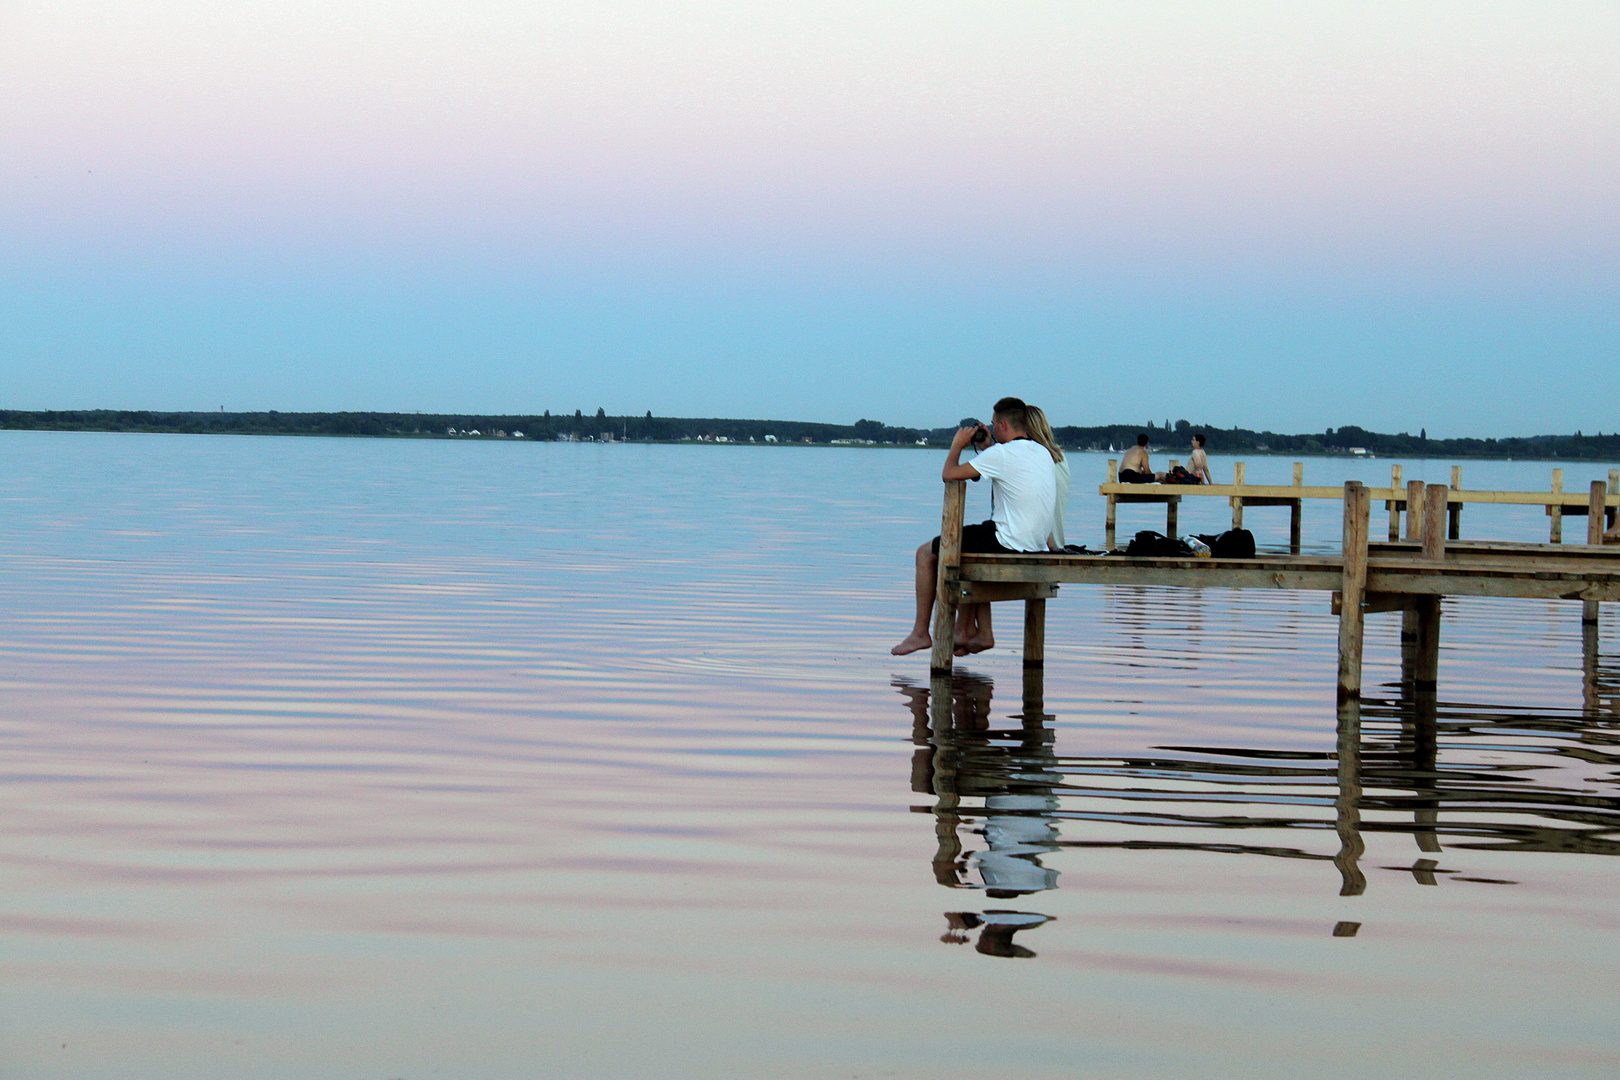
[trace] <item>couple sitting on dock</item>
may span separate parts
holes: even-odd
[[[1064,551],[1063,518],[1069,483],[1069,467],[1043,412],[1015,397],[1005,397],[994,405],[992,425],[964,424],[954,435],[941,476],[945,481],[991,479],[991,519],[962,527],[961,550],[968,553]],[[896,656],[932,648],[930,622],[937,589],[939,536],[916,549],[916,620],[911,634],[890,650]],[[956,655],[982,652],[995,646],[989,603],[960,605],[955,628]],[[972,446],[984,446],[972,463],[960,462],[962,452]]]
[[[1212,482],[1205,450],[1205,435],[1196,432],[1192,437],[1191,452],[1187,468],[1175,468],[1169,473],[1152,471],[1149,454],[1149,436],[1143,432],[1137,436],[1136,445],[1127,450],[1122,459],[1118,477],[1120,483],[1178,483],[1195,484]]]

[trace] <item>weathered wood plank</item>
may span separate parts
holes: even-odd
[[[998,582],[964,581],[957,579],[949,583],[959,604],[1001,602],[1036,599],[1051,599],[1057,595],[1058,585],[1050,582]]]

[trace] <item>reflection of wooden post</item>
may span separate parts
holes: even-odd
[[[1550,526],[1550,537],[1549,542],[1555,544],[1562,543],[1562,503],[1556,503],[1549,506]],[[1554,468],[1552,472],[1552,485],[1551,489],[1554,494],[1560,494],[1563,490],[1563,468]]]
[[[1114,550],[1116,541],[1116,497],[1111,492],[1106,498],[1105,537],[1105,550]],[[1111,485],[1118,482],[1118,459],[1109,459],[1107,463],[1107,482]]]
[[[1394,542],[1400,540],[1400,520],[1401,506],[1398,495],[1402,482],[1402,467],[1399,463],[1391,466],[1391,481],[1390,486],[1393,497],[1388,502],[1389,517],[1388,540]]]
[[[1341,875],[1340,896],[1362,895],[1366,888],[1366,877],[1359,867],[1359,860],[1365,849],[1360,830],[1360,702],[1354,698],[1341,701],[1338,707],[1337,746],[1337,774],[1338,794],[1335,800],[1336,830],[1341,842],[1341,848],[1334,861]]]
[[[1407,482],[1406,517],[1406,541],[1418,541],[1422,539],[1424,483],[1421,479]]]
[[[1344,497],[1342,601],[1341,605],[1338,650],[1339,657],[1338,700],[1360,699],[1363,640],[1363,602],[1367,576],[1369,497],[1366,488],[1357,481],[1345,483]]]
[[[1301,547],[1302,519],[1302,510],[1303,500],[1296,498],[1290,503],[1290,553],[1299,554]],[[1293,467],[1293,487],[1303,487],[1303,462],[1294,462]]]
[[[1235,496],[1231,498],[1232,514],[1232,529],[1243,528],[1243,500],[1241,496]],[[1237,461],[1234,468],[1234,485],[1240,487],[1244,485],[1245,479],[1245,464]]]
[[[932,864],[937,883],[949,887],[960,887],[959,864],[962,848],[958,830],[960,822],[960,798],[957,781],[959,751],[954,737],[953,688],[951,677],[933,676],[930,683],[930,709],[933,750],[932,792],[936,797],[935,807],[937,848]]]
[[[1043,598],[1025,599],[1024,646],[1023,663],[1025,668],[1042,668],[1044,663],[1045,622],[1047,601]]]
[[[1460,516],[1462,504],[1459,502],[1448,505],[1448,534],[1450,539],[1455,540],[1460,539]],[[1452,491],[1460,491],[1460,481],[1461,467],[1454,465],[1451,469],[1451,479],[1450,486]]]
[[[1583,678],[1583,707],[1588,714],[1595,714],[1600,711],[1602,703],[1599,684],[1599,627],[1596,617],[1589,622],[1583,619],[1582,632]],[[1587,602],[1588,606],[1596,607],[1596,602]]]
[[[934,673],[948,673],[952,670],[954,649],[954,628],[957,605],[954,584],[959,574],[962,529],[965,506],[965,481],[958,480],[945,483],[932,634],[933,641],[931,668]]]

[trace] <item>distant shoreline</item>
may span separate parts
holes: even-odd
[[[307,413],[265,412],[174,412],[143,410],[0,410],[0,430],[74,431],[510,441],[621,442],[668,444],[813,446],[885,449],[944,449],[954,428],[907,429],[865,419],[846,425],[797,421],[572,414],[492,415],[360,412]],[[1183,420],[1165,425],[1056,426],[1055,433],[1063,448],[1083,452],[1122,452],[1141,433],[1147,433],[1156,453],[1174,453],[1185,448],[1194,430],[1206,433],[1210,453],[1351,459],[1382,458],[1445,458],[1609,462],[1620,461],[1620,434],[1556,435],[1501,439],[1428,439],[1425,434],[1384,434],[1349,425],[1319,434],[1294,435],[1195,425]]]

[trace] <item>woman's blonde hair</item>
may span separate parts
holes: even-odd
[[[1057,444],[1052,428],[1043,410],[1036,406],[1026,406],[1026,417],[1025,434],[1048,450],[1055,464],[1064,460],[1064,454]]]

